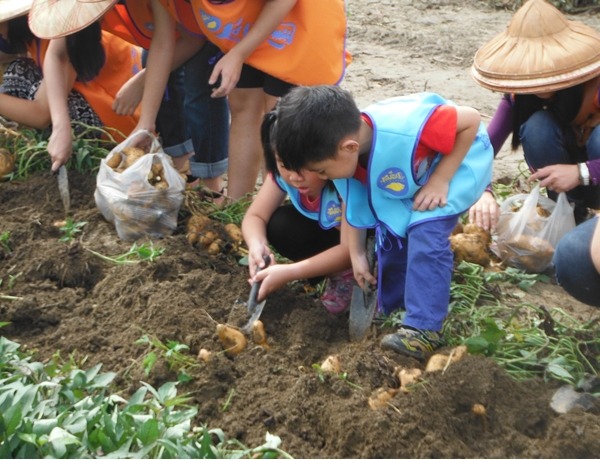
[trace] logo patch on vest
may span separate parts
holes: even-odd
[[[333,200],[327,201],[326,208],[325,217],[327,222],[341,222],[342,212],[340,204]]]
[[[400,169],[395,167],[386,169],[377,179],[377,187],[386,192],[398,197],[406,195],[408,191],[408,185],[406,174]]]

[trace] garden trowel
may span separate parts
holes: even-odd
[[[252,284],[249,298],[247,304],[247,308],[250,315],[251,315],[249,320],[242,330],[243,332],[248,333],[252,330],[252,327],[255,321],[258,320],[263,310],[264,306],[266,302],[266,298],[259,303],[257,303],[257,297],[262,281],[256,281]],[[270,256],[262,256],[265,263],[264,268],[268,267],[271,261]],[[262,268],[258,267],[256,273]]]
[[[65,212],[65,214],[68,214],[70,210],[70,198],[69,185],[67,171],[65,165],[61,165],[58,171],[58,185],[59,191]]]
[[[377,304],[377,289],[365,281],[365,288],[361,289],[359,286],[355,285],[353,289],[350,308],[349,319],[349,332],[351,341],[359,341],[364,338],[372,322]],[[370,272],[374,274],[375,266],[375,237],[370,235],[367,239],[367,245],[366,249]]]

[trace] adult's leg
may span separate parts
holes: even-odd
[[[600,232],[599,218],[595,217],[579,225],[565,235],[557,245],[553,258],[557,278],[560,285],[571,295],[580,301],[593,306],[600,306],[600,274],[592,259],[592,240],[595,231]]]
[[[212,190],[219,192],[223,189],[223,174],[227,171],[228,161],[230,115],[227,98],[211,98],[211,91],[212,87],[207,83],[220,50],[208,41],[199,52],[186,62],[184,73],[184,103],[188,133],[192,140],[194,153],[190,161],[190,175],[199,178],[205,186]]]
[[[259,172],[262,164],[262,146],[260,138],[260,128],[264,114],[275,106],[277,98],[265,94],[262,88],[236,88],[229,94],[229,102],[231,113],[231,121],[229,142],[228,191],[228,196],[234,200],[240,199],[254,191]]]
[[[571,128],[563,129],[556,118],[550,111],[541,110],[536,112],[521,126],[520,133],[525,159],[530,167],[535,170],[549,165],[562,164],[575,164],[587,160],[586,148],[578,147],[575,140],[575,135]],[[593,193],[590,187],[579,186],[567,192],[567,196],[570,202],[574,203],[576,208],[581,208],[591,206],[590,200]],[[555,192],[548,191],[548,196],[556,202],[557,196]]]

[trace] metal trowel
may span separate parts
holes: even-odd
[[[251,316],[247,324],[241,330],[246,333],[250,333],[253,325],[256,320],[258,320],[263,310],[264,306],[266,302],[266,298],[258,304],[257,301],[257,297],[262,281],[256,281],[252,284],[249,298],[247,304],[247,309]],[[263,259],[265,264],[264,268],[268,267],[271,261],[270,257],[264,255]],[[257,268],[257,273],[261,268]]]
[[[362,289],[358,286],[354,286],[351,299],[349,318],[349,332],[351,341],[359,341],[364,338],[372,322],[377,305],[377,288],[365,282],[365,289]],[[367,239],[367,245],[366,249],[370,272],[373,274],[376,266],[375,253],[375,237],[370,235]]]
[[[65,165],[61,165],[58,171],[58,185],[59,191],[65,212],[65,214],[68,214],[70,210],[70,197],[68,176],[67,171]]]

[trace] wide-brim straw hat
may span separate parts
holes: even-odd
[[[580,22],[568,20],[559,10],[545,0],[529,0],[516,12],[506,30],[481,47],[476,53],[471,71],[472,77],[482,86],[495,91],[529,94],[555,91],[576,85],[600,75],[600,32]]]
[[[33,0],[29,16],[29,24],[30,28],[35,35],[40,38],[49,39],[56,38],[68,35],[78,31],[86,27],[102,17],[106,12],[116,4],[118,0],[103,0],[87,3],[83,3],[77,0]]]
[[[32,0],[0,0],[0,22],[8,21],[8,20],[27,14],[31,7]]]

